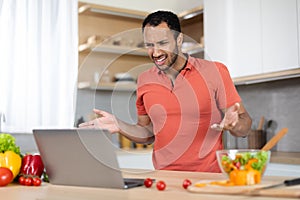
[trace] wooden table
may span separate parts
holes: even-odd
[[[134,170],[129,173],[127,169],[124,173],[124,177],[129,177],[144,178],[149,177],[157,180],[162,180],[166,182],[167,186],[166,190],[162,191],[158,191],[155,186],[155,185],[150,188],[140,187],[122,190],[118,189],[95,188],[87,187],[61,186],[44,183],[40,187],[28,186],[23,186],[16,184],[11,184],[4,187],[0,187],[0,194],[1,200],[22,200],[27,199],[50,200],[70,200],[83,199],[87,200],[91,199],[100,200],[98,199],[116,200],[121,199],[144,200],[177,200],[196,199],[215,200],[224,199],[222,200],[249,199],[261,200],[264,199],[280,199],[277,197],[250,196],[230,195],[207,194],[193,193],[182,188],[182,183],[184,179],[188,178],[194,183],[200,180],[224,180],[225,178],[222,174],[191,172],[165,171],[156,171]],[[287,177],[274,177],[266,176],[263,181],[281,182]],[[298,188],[299,192],[300,186],[292,186]],[[284,198],[287,199],[296,199],[294,198]]]

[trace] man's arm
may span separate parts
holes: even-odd
[[[231,134],[238,137],[244,137],[248,135],[250,128],[251,130],[252,120],[250,116],[245,108],[242,103],[239,103],[239,109],[237,110],[238,114],[238,120],[234,123],[227,126],[225,126],[225,129],[229,131],[230,131]],[[227,115],[229,115],[228,113]],[[225,114],[226,116],[226,113]]]
[[[154,141],[154,137],[152,124],[150,119],[148,115],[146,115],[138,116],[138,123],[136,124],[130,124],[118,119],[113,115],[107,112],[100,110],[94,109],[94,113],[98,116],[97,118],[88,122],[83,123],[78,126],[81,128],[99,128],[106,129],[111,133],[119,133],[121,134],[130,140],[137,143],[150,144]]]
[[[224,112],[224,117],[221,123],[219,124],[213,124],[211,128],[219,130],[227,130],[233,135],[238,137],[242,137],[247,136],[252,124],[252,120],[250,116],[245,108],[242,103],[237,103],[222,112]]]
[[[154,142],[154,137],[155,139],[153,132],[153,127],[150,119],[148,115],[139,115],[138,118],[138,122],[136,125],[132,125],[124,122],[120,120],[118,120],[119,127],[120,129],[119,133],[121,134],[130,140],[131,140],[137,143],[148,144],[150,144]]]

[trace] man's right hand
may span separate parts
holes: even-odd
[[[115,116],[107,112],[101,110],[95,109],[92,111],[98,116],[96,119],[83,123],[79,125],[79,128],[85,128],[106,129],[111,133],[115,133],[120,132],[120,127],[119,129],[118,121]]]

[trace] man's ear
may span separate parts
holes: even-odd
[[[177,38],[177,46],[181,47],[183,42],[183,33],[179,33],[178,37]]]

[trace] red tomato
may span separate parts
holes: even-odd
[[[184,180],[182,185],[184,189],[187,189],[188,187],[189,186],[193,183],[188,179],[186,179]]]
[[[11,170],[5,167],[0,167],[0,186],[4,186],[8,185],[11,181],[12,183],[13,178],[13,174]]]
[[[165,182],[163,181],[158,181],[156,185],[156,188],[161,191],[164,190],[165,190],[166,186]]]
[[[150,188],[152,186],[153,182],[154,181],[150,178],[146,178],[144,181],[144,183],[145,187]]]
[[[40,178],[39,177],[35,177],[34,179],[33,177],[33,185],[36,186],[40,186],[42,182]]]
[[[31,186],[33,182],[33,179],[31,177],[27,177],[24,182],[24,185],[29,186]]]
[[[234,164],[237,168],[238,169],[240,169],[241,165],[241,164],[242,163],[238,162]]]
[[[25,180],[27,179],[23,176],[20,176],[18,180],[19,184],[24,185],[25,185]]]

